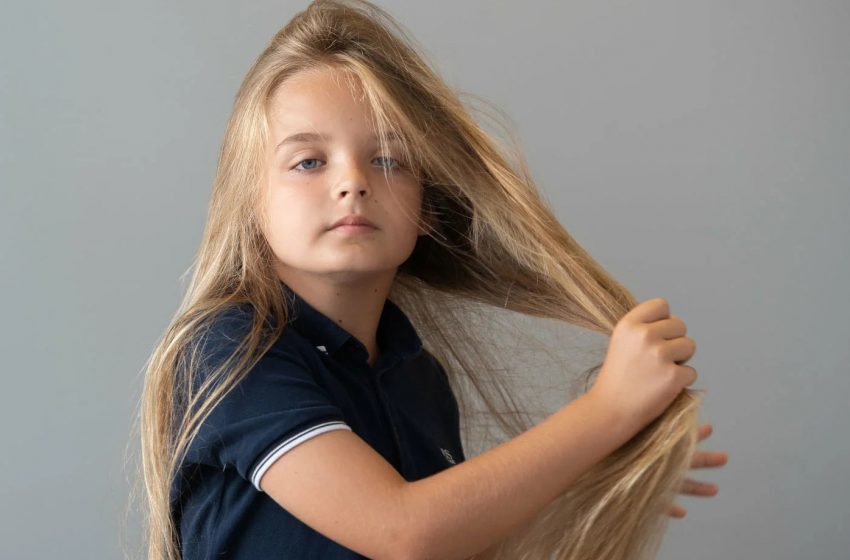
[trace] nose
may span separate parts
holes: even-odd
[[[334,198],[340,198],[352,195],[356,197],[368,197],[371,193],[371,188],[369,185],[367,175],[357,162],[351,161],[343,165],[341,171],[339,179],[334,188]]]

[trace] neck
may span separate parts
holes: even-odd
[[[351,334],[364,345],[368,352],[368,363],[372,367],[377,360],[379,353],[376,339],[379,320],[395,276],[395,270],[385,271],[361,276],[353,281],[350,277],[344,281],[330,280],[326,277],[294,273],[290,270],[279,274],[282,280],[306,302]]]

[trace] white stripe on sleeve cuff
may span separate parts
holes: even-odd
[[[251,483],[261,492],[260,481],[265,473],[275,460],[296,446],[320,434],[330,431],[341,429],[351,430],[350,426],[341,421],[330,421],[309,428],[293,436],[282,442],[270,451],[258,464],[251,476]]]

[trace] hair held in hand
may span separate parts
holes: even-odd
[[[178,559],[177,530],[169,516],[169,486],[182,455],[204,418],[227,391],[233,388],[285,327],[287,310],[272,265],[274,256],[263,237],[257,211],[269,148],[268,103],[279,83],[302,70],[328,64],[346,70],[371,106],[382,149],[391,134],[400,137],[405,164],[417,173],[423,186],[423,211],[435,226],[431,234],[421,236],[410,258],[399,269],[390,296],[412,320],[427,347],[445,367],[457,395],[464,429],[471,430],[471,402],[481,403],[485,415],[511,438],[534,425],[515,411],[523,408],[505,384],[504,358],[481,342],[482,330],[474,325],[473,309],[490,307],[562,322],[607,335],[638,302],[571,237],[541,197],[518,150],[505,150],[475,121],[457,93],[436,74],[404,30],[384,10],[366,1],[314,1],[277,33],[253,63],[237,93],[221,147],[207,222],[192,278],[179,310],[150,358],[141,407],[142,456],[148,519],[148,559]],[[654,557],[669,518],[668,509],[685,476],[696,445],[699,392],[683,389],[665,411],[571,485],[566,491],[499,545],[496,559],[629,560]],[[191,394],[191,356],[184,351],[210,319],[228,307],[248,302],[256,309],[257,322],[239,346],[245,352],[210,376],[214,391]],[[180,417],[170,404],[187,398],[193,414]],[[266,339],[264,317],[272,317],[277,330]],[[601,363],[588,371],[588,378],[601,367]]]

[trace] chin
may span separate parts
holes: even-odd
[[[337,283],[348,283],[361,282],[372,277],[377,275],[386,274],[388,270],[382,269],[344,269],[340,270],[329,271],[323,274],[323,275]]]

